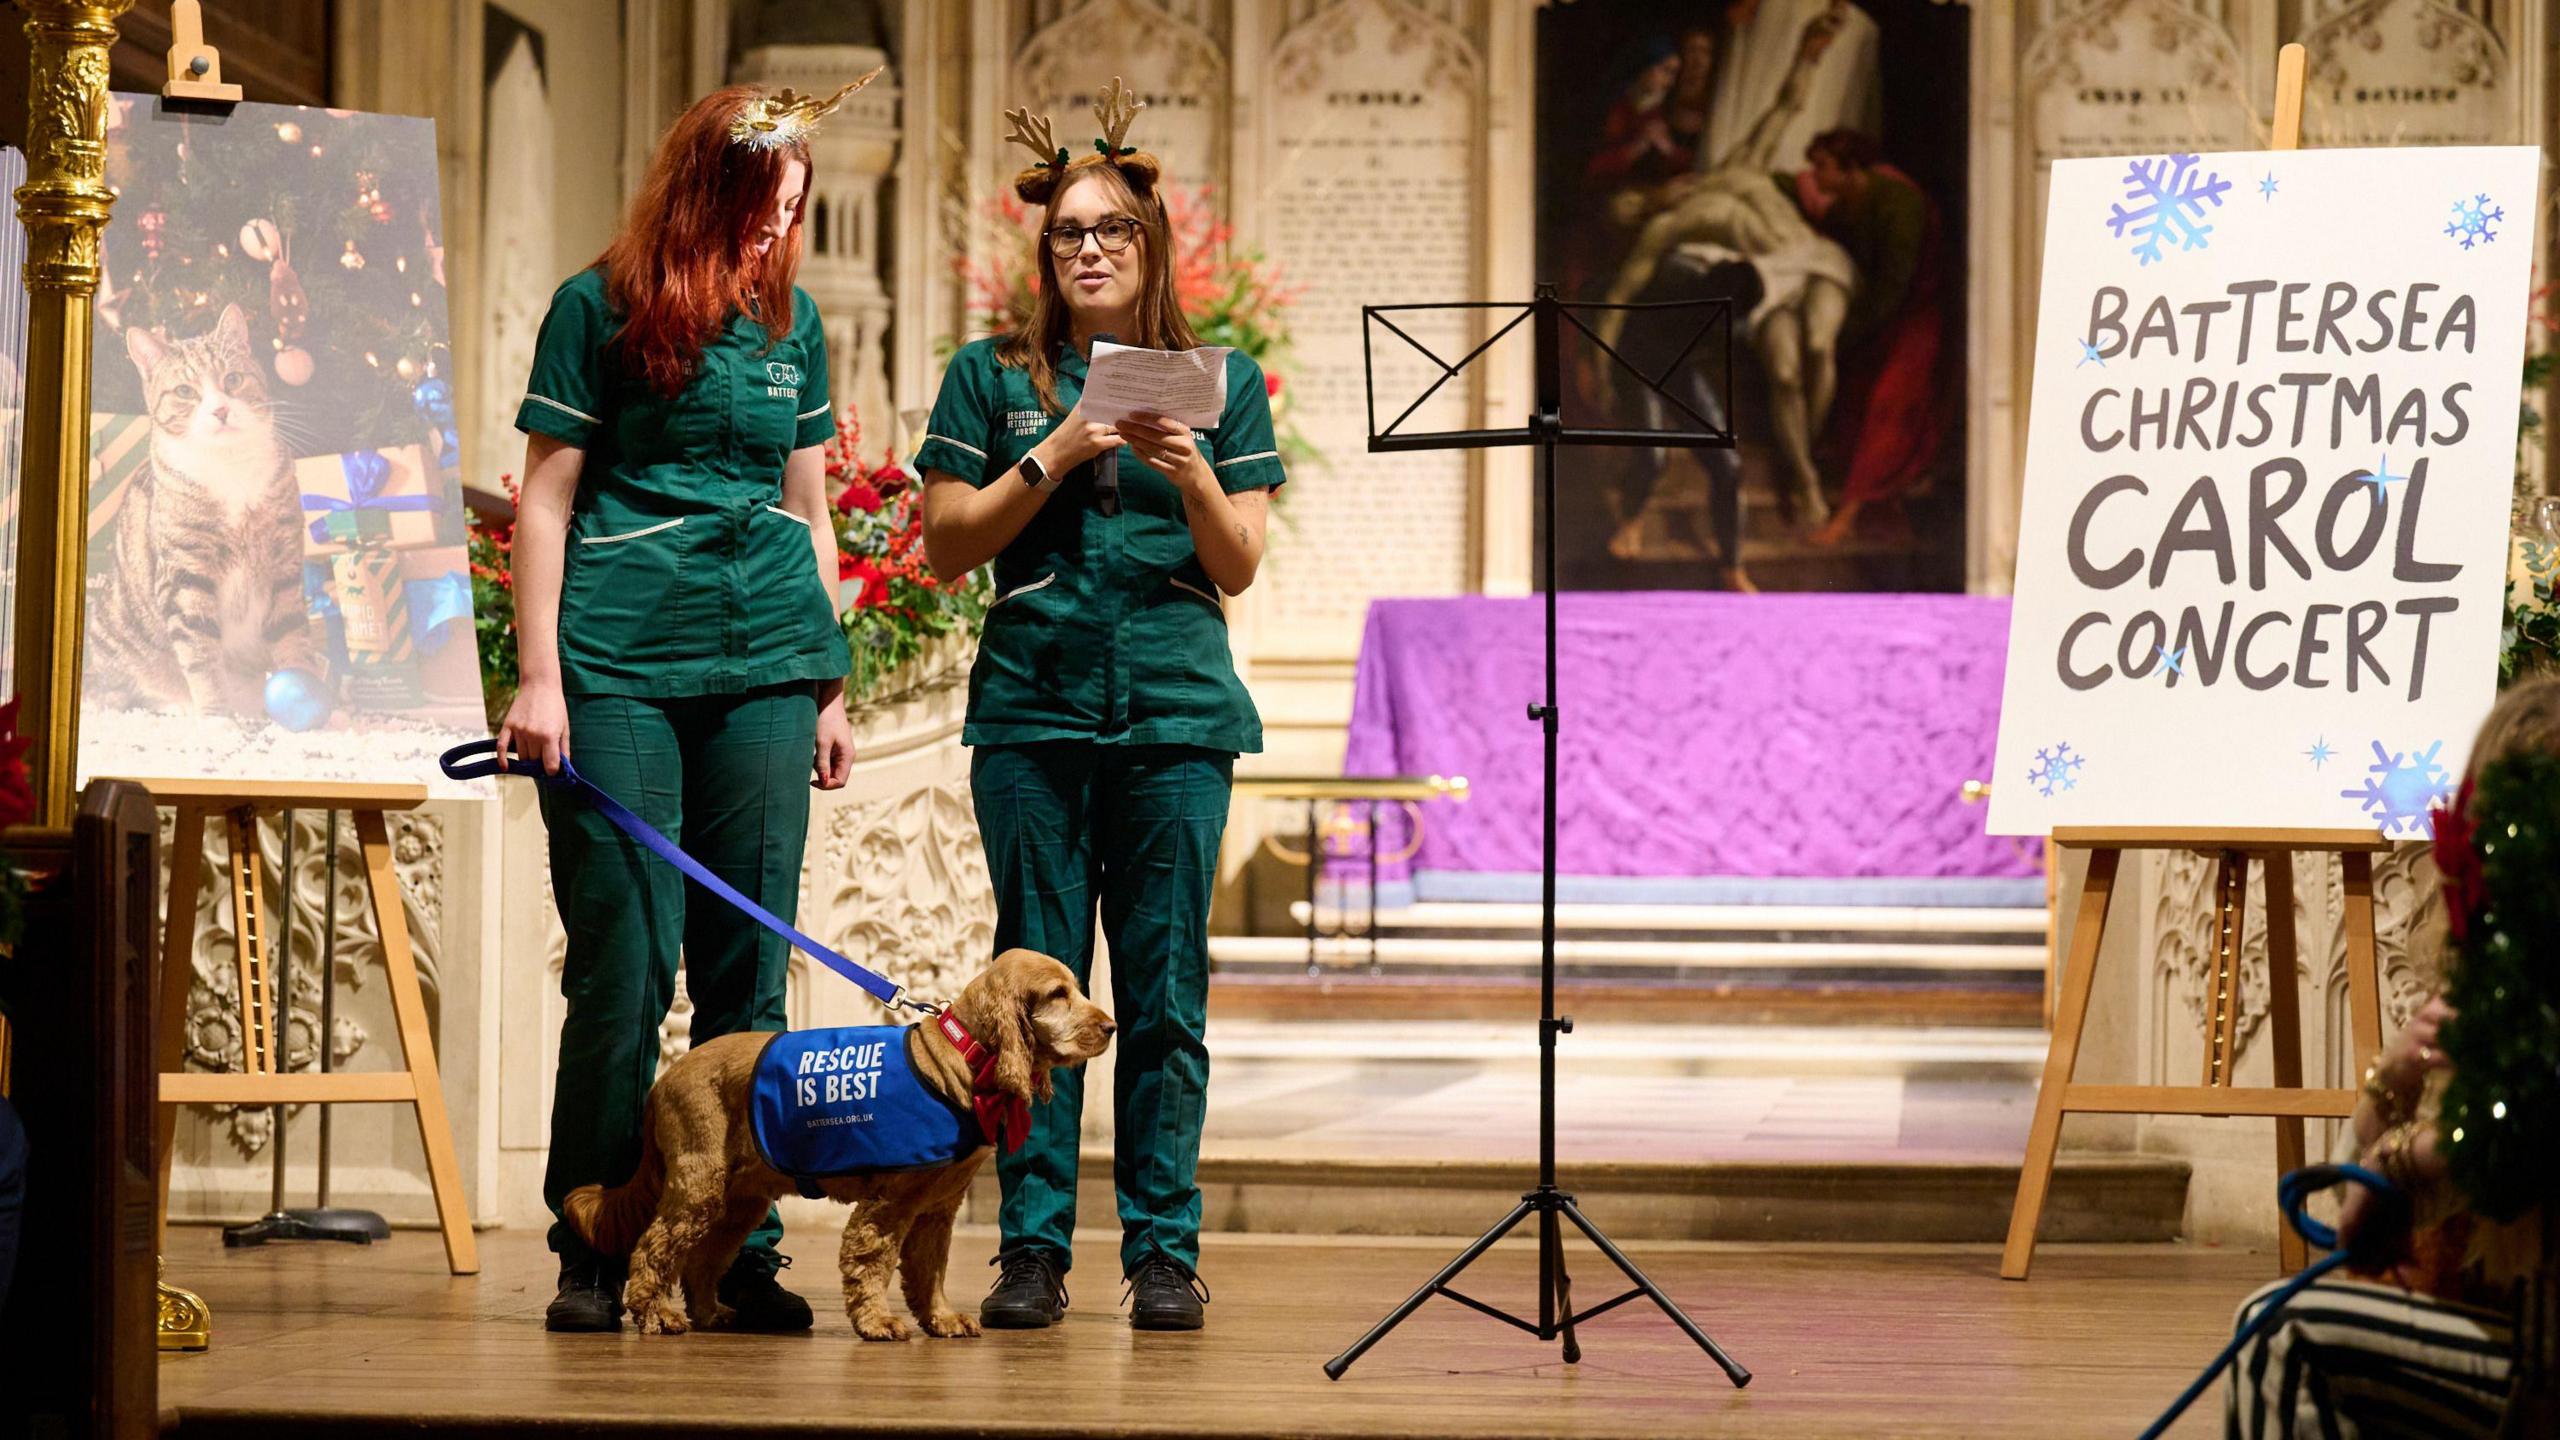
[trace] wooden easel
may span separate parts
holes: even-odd
[[[2294,852],[2339,853],[2344,869],[2344,922],[2353,1069],[2360,1074],[2381,1048],[2371,856],[2389,846],[2378,831],[2349,829],[2208,829],[2056,827],[2050,842],[2058,848],[2087,850],[2089,857],[2065,966],[2061,1002],[2040,1087],[2001,1267],[2007,1280],[2027,1277],[2065,1113],[2172,1114],[2276,1117],[2278,1174],[2303,1165],[2305,1117],[2346,1117],[2355,1109],[2357,1090],[2303,1087],[2291,862]],[[2191,1086],[2082,1084],[2074,1078],[2103,932],[2122,855],[2140,850],[2183,850],[2217,854],[2214,961],[2201,1081]],[[2261,865],[2268,924],[2269,1017],[2276,1085],[2263,1089],[2234,1085],[2239,1034],[2241,938],[2245,931],[2248,862]],[[2302,1241],[2286,1231],[2281,1256],[2288,1271],[2304,1264]]]
[[[144,781],[156,802],[176,809],[161,960],[158,1060],[160,1106],[155,1133],[159,1228],[165,1233],[177,1104],[269,1105],[386,1102],[414,1105],[452,1274],[477,1273],[476,1250],[388,835],[386,812],[413,810],[428,798],[420,784],[274,783],[179,779]],[[284,1069],[285,996],[276,993],[269,963],[273,939],[268,902],[256,855],[259,815],[299,808],[351,811],[361,847],[405,1064],[401,1070],[319,1073]],[[202,880],[204,831],[209,817],[217,817],[228,833],[230,895],[238,934],[237,955],[243,1070],[236,1072],[187,1071],[183,1066],[195,933],[195,900]]]
[[[2051,1040],[2001,1265],[2004,1279],[2026,1278],[2066,1112],[2276,1117],[2278,1174],[2304,1164],[2304,1118],[2351,1116],[2357,1091],[2303,1088],[2291,862],[2294,852],[2337,853],[2343,865],[2351,1072],[2361,1074],[2380,1052],[2381,1041],[2371,873],[2372,855],[2388,846],[2378,831],[2351,829],[2215,829],[2056,827],[2050,845],[2089,851]],[[2080,1084],[2073,1079],[2104,926],[2122,854],[2150,848],[2217,854],[2216,944],[2201,1083],[2192,1086]],[[2261,865],[2268,924],[2269,1020],[2276,1084],[2266,1089],[2235,1086],[2240,984],[2238,958],[2245,927],[2247,865],[2254,857]],[[2280,50],[2270,149],[2299,149],[2306,52],[2299,43]],[[2279,1227],[2282,1266],[2297,1271],[2306,1261],[2304,1242],[2287,1227]]]

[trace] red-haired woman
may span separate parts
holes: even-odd
[[[600,259],[559,286],[543,325],[517,426],[530,436],[513,551],[522,686],[498,734],[500,753],[534,756],[555,772],[563,758],[738,889],[785,919],[794,915],[809,811],[807,787],[841,787],[853,756],[842,696],[850,655],[836,618],[834,534],[823,490],[823,444],[832,436],[827,351],[813,301],[795,287],[812,126],[832,106],[737,86],[698,100],[666,134],[621,230]],[[638,846],[576,796],[543,790],[554,893],[567,940],[562,986],[565,998],[544,1193],[554,1213],[575,1186],[626,1180],[639,1160],[642,1113],[683,956],[696,1042],[733,1031],[783,1029],[787,944]],[[812,1312],[777,1281],[779,1217],[764,1215],[718,1289],[740,1329],[805,1330]],[[575,1332],[619,1329],[621,1272],[555,1220],[550,1242],[562,1265],[547,1328]]]

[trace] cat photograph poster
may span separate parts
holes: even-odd
[[[80,769],[82,774],[423,782],[447,792],[434,758],[448,746],[485,735],[457,436],[433,124],[425,120],[250,103],[216,114],[172,108],[152,95],[112,95],[106,175],[118,198],[104,241],[93,370],[90,532]]]

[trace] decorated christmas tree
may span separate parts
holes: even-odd
[[[431,125],[333,110],[243,104],[227,114],[180,113],[147,96],[117,95],[112,100],[108,177],[119,198],[106,238],[95,365],[95,408],[137,414],[145,402],[124,335],[137,327],[176,340],[211,332],[227,306],[240,308],[296,453],[307,455],[451,438],[450,354],[445,334],[445,274]]]

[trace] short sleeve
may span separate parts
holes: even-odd
[[[538,331],[533,362],[515,423],[518,430],[546,435],[578,448],[586,448],[600,423],[604,402],[604,351],[613,331],[600,274],[588,270],[560,285]]]
[[[1257,364],[1239,351],[1228,355],[1228,394],[1217,437],[1214,471],[1224,492],[1231,494],[1260,489],[1277,489],[1286,479],[1274,432],[1268,382]]]
[[[816,303],[803,291],[795,291],[795,334],[800,346],[803,373],[793,449],[802,449],[827,444],[837,435],[829,390],[830,362],[826,339]]]
[[[1008,468],[992,458],[998,389],[992,342],[982,340],[963,347],[950,360],[913,462],[916,472],[940,471],[984,488]]]

